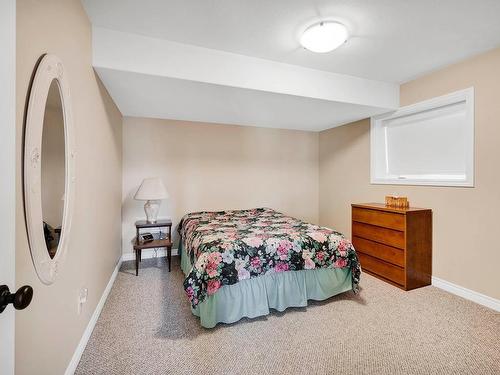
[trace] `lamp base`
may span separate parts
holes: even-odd
[[[160,200],[149,200],[145,203],[144,208],[148,223],[156,223],[158,215],[161,202]]]

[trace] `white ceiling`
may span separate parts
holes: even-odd
[[[96,26],[161,38],[173,41],[303,66],[321,70],[389,82],[402,82],[473,55],[500,45],[500,0],[361,0],[271,0],[267,1],[225,0],[82,0],[92,22]],[[335,19],[347,25],[352,36],[345,45],[329,54],[315,54],[300,47],[297,41],[301,30],[320,19]]]
[[[157,76],[147,75],[103,68],[95,69],[124,116],[143,117],[215,123],[222,123],[285,129],[319,131],[386,112],[383,108],[303,97],[249,89]]]
[[[123,115],[193,121],[221,123],[315,131],[322,130],[386,112],[397,107],[399,102],[399,89],[398,85],[327,72],[261,59],[132,34],[93,27],[93,66]]]
[[[93,65],[123,115],[318,131],[379,114],[398,108],[400,83],[500,45],[500,0],[253,0],[81,0],[93,25]],[[300,47],[298,41],[301,31],[319,20],[334,20],[345,23],[352,37],[338,49],[326,54],[315,54]]]

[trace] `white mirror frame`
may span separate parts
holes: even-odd
[[[67,251],[70,234],[74,202],[75,176],[75,147],[73,122],[68,78],[61,60],[56,56],[48,54],[42,57],[37,68],[33,80],[28,103],[24,144],[24,198],[26,223],[31,254],[36,272],[41,281],[47,285],[52,284],[56,278]],[[53,80],[57,82],[61,99],[64,122],[65,156],[65,196],[61,232],[61,236],[55,256],[51,260],[46,244],[43,229],[43,223],[41,189],[41,175],[42,139],[45,108],[50,86]]]

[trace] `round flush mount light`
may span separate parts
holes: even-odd
[[[311,26],[305,30],[300,39],[300,44],[305,48],[313,52],[320,53],[324,53],[332,51],[342,45],[348,38],[348,32],[346,27],[341,23],[330,21],[324,21]]]

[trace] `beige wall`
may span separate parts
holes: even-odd
[[[142,203],[132,198],[144,177],[161,176],[171,197],[161,205],[160,217],[172,217],[176,226],[183,214],[194,211],[249,208],[266,206],[312,222],[318,221],[318,133],[226,125],[134,118],[124,118],[123,139],[123,253],[131,252],[130,240],[134,237],[134,221],[145,217]]]
[[[497,269],[500,262],[500,245],[498,238],[500,203],[500,174],[497,167],[500,160],[500,48],[401,85],[401,105],[406,105],[469,87],[475,86],[475,188],[466,188],[370,185],[369,163],[370,159],[369,130],[369,119],[320,133],[320,176],[319,191],[321,224],[334,227],[350,236],[350,204],[356,202],[383,201],[385,194],[407,195],[414,206],[433,208],[434,229],[433,234],[433,276],[437,277],[495,298],[500,298],[500,274]]]
[[[91,26],[79,0],[17,0],[17,177],[16,252],[16,282],[18,286],[28,284],[34,287],[34,298],[28,309],[16,313],[16,374],[63,374],[71,358],[120,256],[121,210],[121,115],[91,68]],[[53,53],[60,57],[65,65],[69,79],[76,134],[76,205],[71,237],[67,257],[55,283],[50,286],[43,285],[36,276],[29,252],[23,214],[21,175],[21,149],[23,113],[30,77],[37,59],[44,53]],[[89,291],[88,300],[81,314],[77,315],[77,296],[81,287],[87,287]]]

